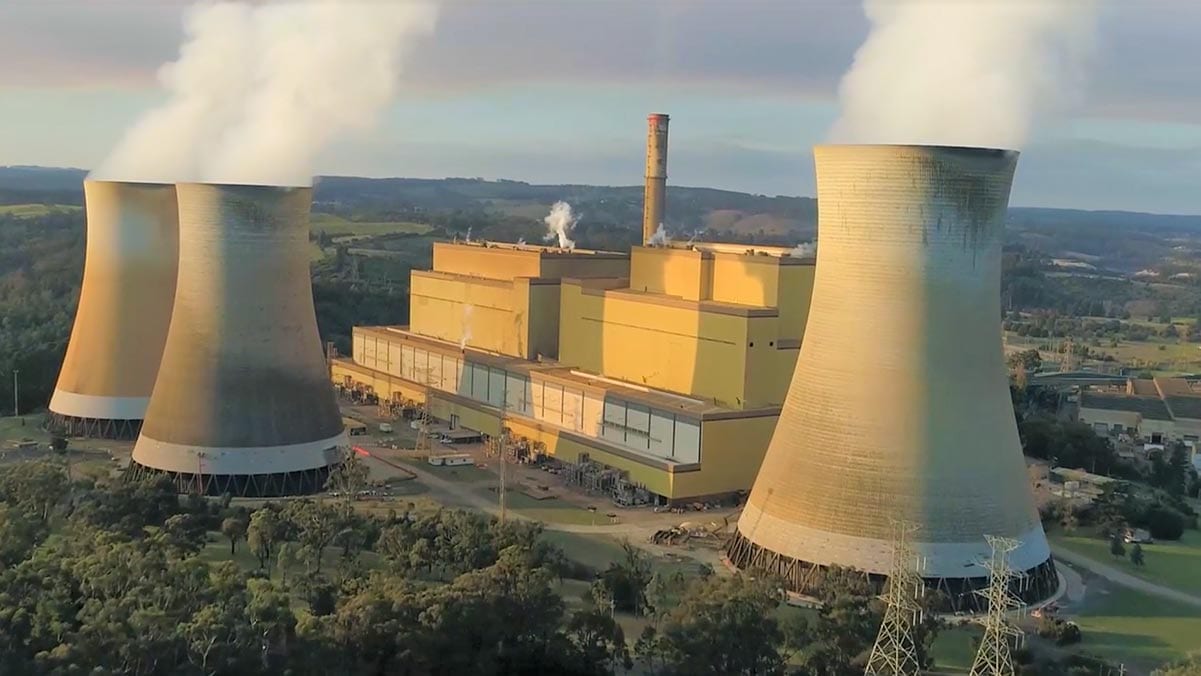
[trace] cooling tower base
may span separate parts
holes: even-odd
[[[262,498],[307,495],[324,491],[330,474],[338,465],[320,467],[311,469],[267,474],[246,474],[232,475],[188,473],[154,469],[134,462],[126,474],[127,480],[138,481],[152,477],[169,476],[180,493],[196,493],[212,496],[230,495],[236,497],[258,497]]]
[[[752,542],[737,531],[726,550],[730,563],[741,571],[755,571],[780,576],[789,591],[810,596],[817,595],[826,577],[827,567],[799,560],[774,552]],[[987,601],[975,592],[988,587],[988,577],[939,577],[924,579],[928,589],[940,592],[946,599],[946,609],[955,612],[984,612]],[[1048,599],[1056,592],[1059,582],[1053,559],[1049,558],[1015,578],[1010,591],[1029,606]],[[863,576],[882,594],[887,576],[873,573],[861,572]]]
[[[81,417],[61,414],[51,411],[47,419],[46,426],[47,430],[56,435],[118,440],[135,440],[138,436],[142,426],[142,419],[105,419]]]

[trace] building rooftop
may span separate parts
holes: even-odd
[[[544,257],[605,258],[623,259],[628,258],[628,254],[618,252],[594,250],[578,248],[562,248],[556,246],[501,242],[487,240],[477,241],[455,240],[448,242],[439,242],[438,244],[446,246],[455,246],[514,251]]]
[[[1143,396],[1085,391],[1081,393],[1080,407],[1090,409],[1125,411],[1139,414],[1148,419],[1159,420],[1171,420],[1172,418],[1165,403],[1160,398]]]

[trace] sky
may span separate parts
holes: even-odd
[[[319,157],[320,174],[377,176],[506,178],[541,183],[641,184],[647,112],[671,114],[669,185],[709,186],[772,195],[813,195],[812,145],[823,142],[838,113],[837,86],[869,28],[859,1],[845,0],[444,0],[436,32],[418,45],[403,74],[400,94],[376,130],[339,140]],[[1095,52],[1086,67],[1087,81],[1063,109],[1039,119],[1021,157],[1011,203],[1018,205],[1199,214],[1201,204],[1201,3],[1192,0],[1102,0]],[[185,2],[178,0],[0,0],[0,165],[96,166],[137,115],[163,99],[155,78],[158,66],[177,57]]]

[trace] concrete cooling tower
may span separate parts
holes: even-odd
[[[129,183],[89,180],[84,183],[87,229],[85,266],[77,313],[60,375],[50,403],[50,428],[57,433],[107,438],[134,439],[140,428],[153,387],[170,320],[176,280],[178,240],[175,186],[145,183]]]
[[[330,467],[340,461],[346,439],[325,363],[317,328],[310,279],[308,245],[311,189],[236,185],[184,184],[177,185],[181,231],[179,275],[172,318],[160,367],[140,437],[132,454],[136,473],[165,472],[174,477],[182,490],[219,494],[269,496],[312,492],[323,488]]]
[[[1018,153],[991,149],[908,146],[824,146],[815,149],[819,220],[815,286],[801,350],[783,411],[727,554],[734,566],[780,573],[796,592],[812,591],[828,566],[855,568],[880,584],[890,568],[894,523],[903,522],[918,528],[910,537],[928,586],[942,590],[954,608],[976,607],[973,590],[987,585],[988,534],[1016,539],[1021,545],[1010,556],[1010,566],[1025,573],[1013,590],[1029,603],[1047,597],[1056,589],[1057,577],[1029,486],[1009,394],[1001,341],[999,296],[1003,224]]]

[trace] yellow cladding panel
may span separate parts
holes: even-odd
[[[630,273],[630,259],[627,255],[608,253],[586,254],[547,254],[542,259],[541,277],[553,279],[572,278],[627,278]]]
[[[707,299],[710,292],[712,258],[697,250],[679,249],[660,247],[633,247],[631,254],[630,285],[631,290],[676,296],[693,301]]]
[[[739,316],[704,312],[684,306],[647,302],[636,295],[618,293],[598,294],[582,293],[579,286],[568,283],[563,286],[563,310],[561,316],[560,361],[607,376],[666,390],[714,399],[721,404],[736,408],[743,406],[747,342],[747,318]]]
[[[779,312],[779,337],[787,339],[800,339],[803,334],[808,318],[811,298],[814,284],[815,266],[810,264],[796,265],[780,265],[778,308]]]
[[[522,351],[525,344],[521,314],[514,311],[516,291],[513,284],[488,280],[453,277],[415,271],[411,275],[411,293],[410,304],[411,330],[419,334],[454,343],[465,342],[473,347],[518,356],[525,356]]]
[[[433,267],[434,271],[460,275],[482,277],[499,280],[511,280],[517,277],[541,277],[541,252],[537,250],[524,250],[502,247],[491,247],[443,242],[435,242],[433,249]]]
[[[494,413],[484,411],[442,397],[436,392],[432,394],[429,410],[432,416],[441,421],[451,421],[453,415],[456,425],[490,436],[497,436],[500,431],[500,424],[499,417]]]
[[[755,478],[775,428],[777,416],[704,421],[702,428],[701,470],[696,472],[683,472],[675,475],[675,492],[682,497],[711,496],[749,489]]]
[[[712,300],[716,301],[764,307],[776,307],[781,270],[780,259],[773,256],[752,256],[727,253],[715,253],[713,264]]]

